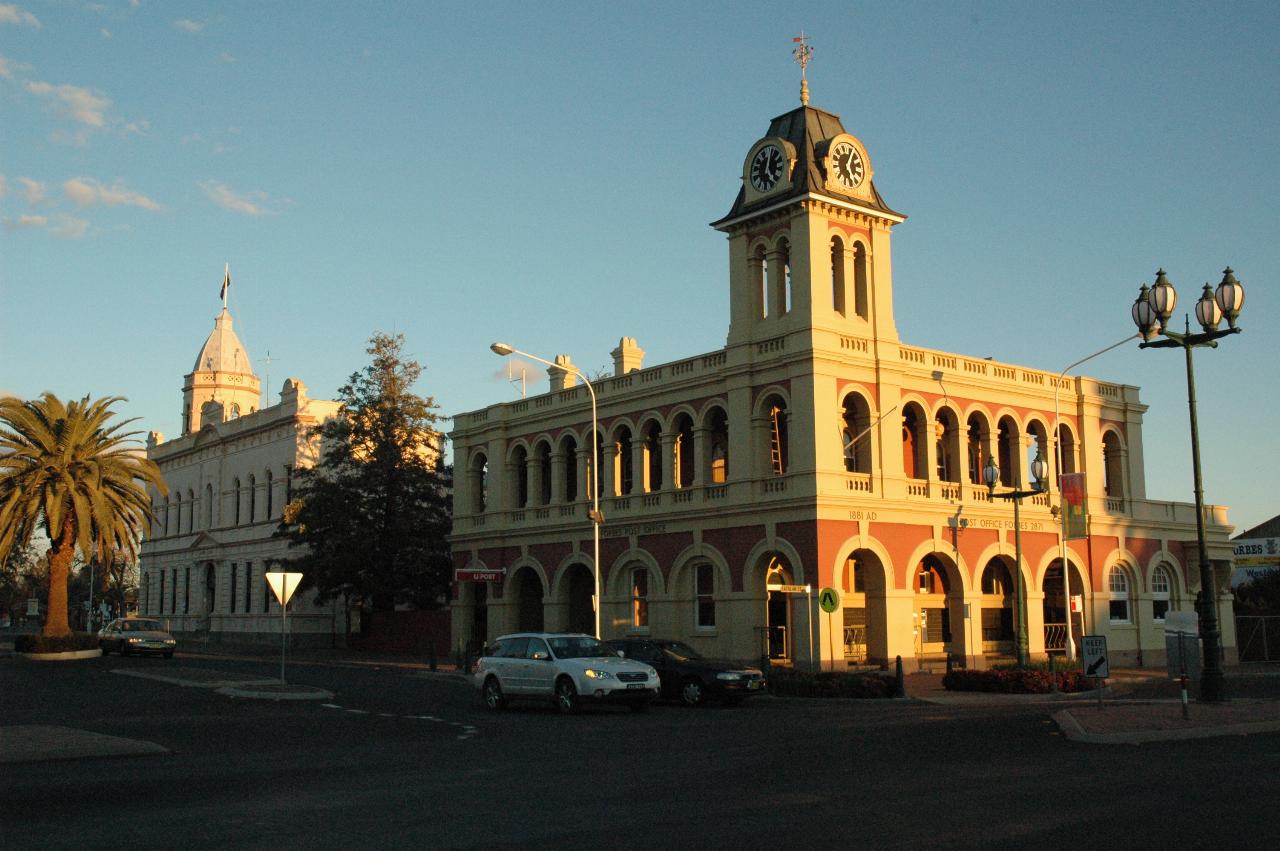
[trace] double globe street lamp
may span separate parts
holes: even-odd
[[[1221,653],[1221,634],[1217,615],[1216,596],[1212,567],[1208,559],[1205,540],[1203,495],[1192,349],[1199,347],[1217,348],[1217,339],[1242,332],[1236,322],[1244,303],[1244,289],[1229,266],[1215,291],[1207,282],[1193,310],[1203,332],[1190,333],[1189,317],[1184,317],[1184,332],[1171,331],[1168,324],[1177,303],[1176,292],[1163,269],[1158,270],[1154,284],[1150,288],[1144,283],[1131,309],[1131,315],[1144,341],[1139,348],[1160,348],[1181,347],[1185,353],[1191,435],[1200,585],[1197,603],[1203,647],[1201,700],[1214,702],[1226,699]],[[1218,330],[1224,317],[1229,325],[1226,329]]]
[[[1043,493],[1048,474],[1048,464],[1040,450],[1030,468],[1035,481],[1032,490],[1014,490],[997,494],[994,489],[1000,481],[1001,472],[994,457],[990,457],[983,471],[983,477],[991,497],[1013,501],[1014,510],[1015,554],[1014,581],[1015,589],[1014,619],[1015,623],[1015,647],[1018,666],[1027,666],[1029,658],[1025,591],[1021,572],[1022,554],[1020,530],[1020,505],[1023,498]]]
[[[594,585],[593,607],[594,611],[594,634],[597,639],[601,639],[601,583],[599,545],[599,527],[604,521],[599,509],[599,464],[600,460],[596,395],[591,382],[579,368],[571,364],[561,364],[528,353],[501,342],[495,342],[489,347],[494,353],[504,357],[515,354],[546,365],[581,379],[587,388],[591,402],[592,436],[592,457],[590,482],[592,507],[588,514],[593,530],[593,555],[592,570]]]

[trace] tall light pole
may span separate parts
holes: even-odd
[[[576,366],[557,363],[528,353],[501,342],[493,342],[489,348],[500,356],[519,355],[580,378],[588,389],[591,401],[592,433],[592,465],[590,481],[592,506],[589,516],[592,525],[593,537],[594,619],[594,632],[597,639],[601,638],[601,578],[599,558],[599,528],[603,521],[598,502],[599,448],[597,405],[596,395],[591,382],[583,372]]]
[[[1224,672],[1221,661],[1221,636],[1217,613],[1216,590],[1205,541],[1203,495],[1192,349],[1199,347],[1217,348],[1217,339],[1242,332],[1235,324],[1244,303],[1244,289],[1228,266],[1215,292],[1207,282],[1195,306],[1195,315],[1204,332],[1192,334],[1189,329],[1189,318],[1184,317],[1184,332],[1170,331],[1168,325],[1177,301],[1176,292],[1163,269],[1158,270],[1154,284],[1150,288],[1144,283],[1131,309],[1131,315],[1144,341],[1139,348],[1159,348],[1180,347],[1184,350],[1187,377],[1200,583],[1197,605],[1201,635],[1203,640],[1203,658],[1200,699],[1209,703],[1226,700]],[[1224,317],[1228,323],[1228,329],[1217,329]],[[1154,339],[1162,334],[1166,339]]]
[[[992,497],[1012,501],[1014,506],[1015,541],[1015,646],[1018,666],[1026,666],[1029,657],[1025,592],[1021,571],[1022,553],[1020,531],[1020,505],[1023,498],[1043,493],[1048,473],[1048,465],[1041,452],[1037,449],[1037,456],[1030,469],[1036,481],[1033,490],[1018,490],[997,494],[994,489],[1000,478],[1000,471],[994,457],[990,457],[983,471],[984,480]]]
[[[1054,405],[1054,442],[1056,457],[1056,471],[1061,493],[1061,478],[1064,472],[1059,415],[1059,393],[1063,379],[1069,371],[1132,340],[1139,334],[1132,334],[1102,349],[1076,361],[1066,367],[1061,371],[1055,384]],[[1075,660],[1076,656],[1072,632],[1073,627],[1071,609],[1070,574],[1067,556],[1066,533],[1066,511],[1060,510],[1060,561],[1062,565],[1064,606],[1066,625],[1066,655],[1069,660]]]

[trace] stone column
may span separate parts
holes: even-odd
[[[693,429],[694,446],[691,461],[694,465],[694,471],[692,479],[692,486],[700,486],[710,484],[712,479],[711,472],[711,455],[710,446],[712,433],[710,428],[705,426],[698,426]]]
[[[642,435],[633,436],[631,447],[632,451],[632,475],[633,483],[632,494],[641,494],[649,491],[649,482],[648,467],[646,463],[645,442]]]
[[[542,469],[540,461],[536,455],[531,453],[526,460],[527,490],[528,497],[527,502],[527,507],[541,506],[542,484]]]
[[[618,468],[620,457],[619,446],[614,441],[605,441],[601,448],[601,453],[599,475],[600,499],[619,495],[620,480]]]
[[[661,432],[659,441],[661,454],[661,468],[663,472],[663,490],[670,490],[676,489],[678,483],[677,476],[676,455],[674,449],[677,436],[676,432]]]
[[[551,477],[551,494],[550,504],[556,504],[565,502],[566,485],[567,481],[566,472],[566,454],[559,449],[555,449],[550,455]]]

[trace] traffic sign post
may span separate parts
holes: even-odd
[[[1107,649],[1106,637],[1098,635],[1087,635],[1082,637],[1082,668],[1085,676],[1095,679],[1097,690],[1099,709],[1102,705],[1102,683],[1109,675],[1109,663]]]
[[[823,587],[819,593],[819,605],[823,612],[827,613],[829,617],[829,634],[831,638],[830,647],[833,669],[836,656],[835,637],[836,624],[835,619],[835,614],[840,608],[841,600],[839,591],[832,587]]]
[[[285,684],[285,656],[287,624],[287,604],[303,578],[303,574],[299,572],[285,572],[273,571],[265,573],[265,577],[274,594],[281,605],[282,623],[281,664],[281,684]]]

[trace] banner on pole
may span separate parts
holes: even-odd
[[[1083,539],[1087,537],[1087,507],[1085,473],[1074,473],[1061,475],[1063,539]]]

